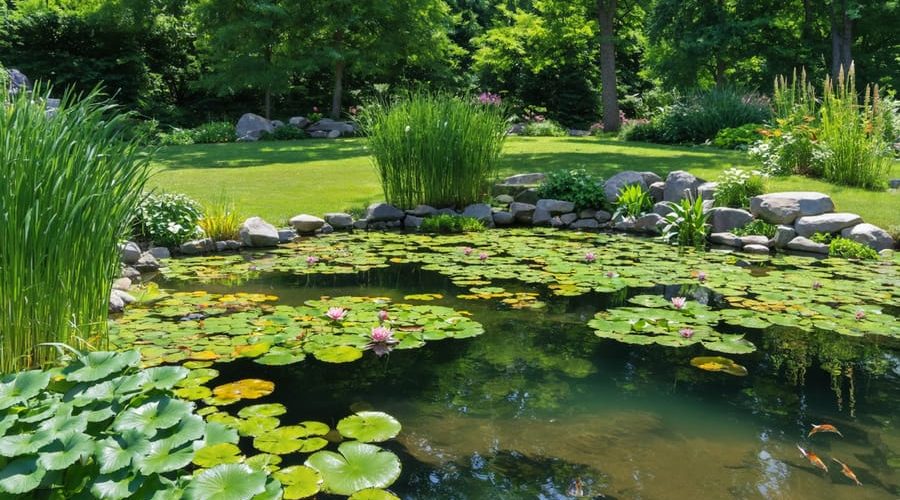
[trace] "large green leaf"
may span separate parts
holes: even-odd
[[[41,449],[38,461],[39,465],[48,470],[60,470],[65,469],[80,459],[90,456],[94,451],[94,442],[92,438],[87,435],[79,433],[64,433],[48,445]]]
[[[255,470],[244,464],[223,464],[203,471],[194,477],[185,492],[185,499],[190,500],[246,500],[263,493],[266,489],[266,474]]]
[[[109,474],[102,474],[94,479],[90,487],[90,491],[96,498],[113,500],[128,499],[133,498],[138,490],[144,484],[144,478],[139,475],[136,476],[128,469]]]
[[[39,465],[37,455],[28,455],[16,459],[6,465],[0,472],[0,492],[16,495],[24,494],[33,490],[39,486],[47,471]]]
[[[173,388],[176,384],[188,375],[189,370],[180,366],[166,366],[162,367],[154,367],[146,369],[141,372],[144,376],[144,387],[165,390]]]
[[[337,429],[343,437],[350,439],[354,439],[364,442],[381,442],[396,437],[401,429],[401,424],[393,417],[383,412],[371,411],[363,411],[347,417],[339,421],[337,425]]]
[[[150,443],[143,433],[133,429],[129,429],[115,436],[111,436],[97,443],[96,448],[97,460],[100,466],[100,472],[105,474],[114,472],[131,465],[134,459],[148,453]]]
[[[273,473],[273,476],[281,482],[284,487],[284,500],[295,500],[310,497],[314,495],[320,491],[323,480],[320,473],[316,470],[306,466],[290,466]]]
[[[240,453],[240,448],[233,444],[227,443],[221,443],[204,447],[198,450],[194,456],[192,462],[199,466],[208,468],[223,464],[237,463],[241,462],[243,458]]]
[[[348,500],[401,500],[397,496],[383,489],[368,488],[357,492],[350,496]]]
[[[324,479],[324,490],[331,493],[342,495],[350,495],[360,490],[368,488],[385,488],[389,486],[399,477],[401,470],[400,462],[396,455],[377,446],[369,444],[351,441],[342,443],[338,448],[338,453],[330,451],[320,451],[311,455],[304,464],[319,471]]]
[[[36,396],[48,385],[50,378],[50,373],[35,370],[4,376],[0,381],[0,411],[23,402]]]
[[[150,443],[147,454],[136,458],[135,463],[140,469],[142,473],[148,475],[169,472],[184,468],[190,463],[194,455],[194,451],[190,445],[183,446],[179,448],[174,448],[165,441],[155,441]]]
[[[130,429],[137,430],[152,438],[160,429],[166,429],[177,424],[192,411],[193,407],[190,403],[165,397],[161,397],[148,402],[138,407],[127,410],[118,417],[114,424],[114,429],[120,432]]]
[[[120,352],[93,352],[79,356],[77,360],[67,366],[63,372],[67,380],[79,382],[90,382],[100,380],[123,370],[127,367],[136,366],[140,359],[140,353],[136,350]]]

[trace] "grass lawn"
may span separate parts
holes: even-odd
[[[150,184],[164,190],[185,193],[201,202],[212,201],[223,196],[232,200],[244,215],[258,215],[274,223],[282,223],[297,213],[321,214],[330,211],[341,211],[383,199],[377,176],[361,139],[323,140],[244,143],[166,147],[157,152],[155,164],[156,174]],[[722,170],[734,166],[755,166],[746,154],[709,148],[673,147],[600,138],[534,138],[514,137],[507,141],[500,176],[529,172],[545,172],[579,167],[605,178],[623,170],[653,171],[663,176],[671,170],[686,170],[704,179],[714,180]],[[773,179],[770,183],[770,191],[818,190],[831,195],[839,210],[858,212],[866,221],[884,227],[900,224],[900,195],[896,192],[874,192],[839,186],[797,176]]]

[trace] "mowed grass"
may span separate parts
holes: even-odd
[[[243,216],[258,215],[279,225],[298,213],[321,214],[360,207],[383,198],[376,172],[362,139],[323,140],[178,146],[163,148],[157,152],[155,163],[156,173],[149,184],[159,189],[184,193],[202,202],[212,202],[224,196],[232,200]],[[514,137],[507,140],[500,170],[500,177],[521,173],[583,168],[605,179],[623,170],[653,171],[662,176],[673,170],[686,170],[706,180],[714,180],[728,167],[756,167],[745,153],[702,147],[677,147],[621,141],[607,138],[536,138]],[[819,191],[832,195],[838,210],[858,213],[867,221],[882,227],[900,224],[900,195],[897,191],[879,192],[839,186],[798,176],[770,180],[769,191]],[[895,161],[894,176],[899,173]]]

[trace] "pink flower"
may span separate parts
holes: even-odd
[[[330,307],[325,315],[333,321],[337,322],[343,320],[346,316],[348,312],[346,309],[339,307]]]
[[[312,111],[313,109],[313,112],[317,113],[319,112],[319,108],[317,106],[313,106]]]
[[[670,300],[674,308],[680,310],[684,308],[687,299],[684,297],[674,297]]]
[[[594,252],[587,252],[584,257],[584,260],[588,263],[592,263],[596,260],[596,256]]]
[[[479,258],[482,262],[487,260],[488,258],[488,254],[484,252],[482,252],[479,254]]]
[[[822,284],[820,282],[816,281],[812,284],[813,291],[814,290],[819,290],[821,287],[822,289]]]
[[[705,272],[701,271],[699,271],[697,277],[700,283],[704,283],[705,282],[707,278],[707,274]]]
[[[468,256],[472,254],[473,250],[471,247],[464,247],[461,251],[465,254],[464,255]]]
[[[389,317],[388,311],[384,310],[380,310],[377,315],[380,322],[388,321]]]
[[[694,335],[694,332],[692,328],[682,328],[679,332],[681,336],[681,337],[689,339],[690,338]]]
[[[319,262],[319,258],[315,256],[310,255],[306,259],[306,263],[308,266],[312,266]]]
[[[855,313],[855,318],[858,322],[859,321],[865,318],[865,316],[866,316],[864,311],[860,310]]]
[[[612,271],[608,271],[606,274],[606,277],[611,279],[614,278],[618,277],[618,274]]]
[[[502,103],[501,98],[499,95],[488,92],[482,92],[477,98],[480,103],[486,105],[491,105],[498,106]]]
[[[373,343],[391,343],[395,341],[393,338],[393,333],[391,329],[383,326],[379,326],[372,329],[370,336]]]

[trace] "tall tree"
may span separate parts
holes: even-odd
[[[600,37],[600,51],[601,89],[603,113],[602,120],[605,131],[617,131],[620,126],[616,71],[615,22],[617,7],[617,0],[596,0],[596,6]]]

